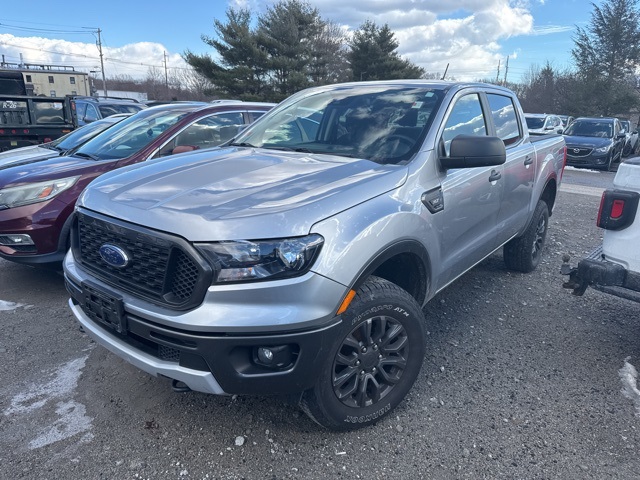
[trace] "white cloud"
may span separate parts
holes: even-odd
[[[37,37],[19,37],[9,34],[0,34],[0,47],[4,55],[4,61],[11,63],[43,64],[61,66],[73,66],[77,71],[86,72],[94,70],[100,70],[100,60],[98,48],[95,44]],[[159,68],[164,66],[164,54],[167,53],[167,67],[172,68],[186,68],[187,66],[179,53],[169,53],[161,43],[140,42],[117,47],[103,46],[103,57],[106,76],[127,75],[137,78],[145,77],[150,68],[154,67]]]
[[[392,3],[388,0],[312,0],[312,6],[318,9],[322,16],[339,24],[349,31],[355,30],[366,20],[371,20],[380,26],[388,23],[399,43],[399,53],[432,73],[442,72],[449,65],[448,75],[464,80],[492,77],[498,63],[514,53],[502,51],[505,40],[514,37],[544,35],[568,31],[573,27],[557,26],[536,27],[530,9],[532,2],[543,6],[544,0],[396,0]],[[24,55],[26,62],[76,66],[82,72],[101,68],[96,44],[31,37],[18,37],[0,33],[0,47],[7,57],[7,62],[19,62],[20,52]],[[105,46],[103,50],[106,76],[129,75],[138,78],[145,77],[151,66],[163,69],[165,48],[161,43],[140,42],[121,46]],[[249,8],[256,15],[264,12],[275,0],[227,0],[226,5],[232,8]],[[186,67],[179,52],[168,52],[167,67]],[[198,52],[200,45],[185,45],[184,50],[191,48]]]

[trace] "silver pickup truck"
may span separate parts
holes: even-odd
[[[358,428],[381,419],[400,403],[414,383],[424,360],[426,321],[421,308],[441,290],[502,246],[507,268],[528,273],[539,264],[565,161],[564,138],[552,135],[530,141],[520,105],[511,91],[493,85],[423,81],[391,81],[334,85],[305,90],[289,98],[222,148],[207,150],[105,174],[88,186],[77,203],[71,249],[63,263],[71,308],[86,332],[98,343],[152,375],[168,377],[176,390],[228,394],[281,394],[294,397],[305,412],[320,425],[337,430]]]

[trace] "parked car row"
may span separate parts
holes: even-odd
[[[79,195],[89,182],[104,173],[114,169],[175,154],[214,147],[231,139],[244,127],[272,108],[273,104],[259,103],[230,102],[215,104],[189,102],[163,105],[144,109],[126,118],[116,116],[92,122],[51,143],[8,151],[0,155],[0,257],[24,264],[60,264],[69,246],[70,218]]]

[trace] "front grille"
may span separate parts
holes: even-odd
[[[162,345],[158,345],[158,358],[166,361],[179,362],[180,360],[180,351],[174,348]]]
[[[198,256],[190,245],[180,238],[100,216],[78,213],[72,236],[74,254],[81,264],[107,283],[117,286],[147,300],[177,309],[191,308],[201,302],[211,278],[211,270]],[[106,262],[99,250],[104,244],[114,245],[126,253],[129,260],[125,267],[117,267]]]
[[[567,155],[573,157],[582,157],[587,156],[591,154],[593,149],[591,148],[585,147],[571,146],[567,146]]]

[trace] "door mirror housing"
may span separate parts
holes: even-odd
[[[462,168],[468,168],[488,166],[494,166],[504,164],[506,160],[506,150],[503,142],[499,137],[466,135],[458,135],[452,139],[450,146],[450,156],[441,156],[440,161],[441,166],[445,169]]]

